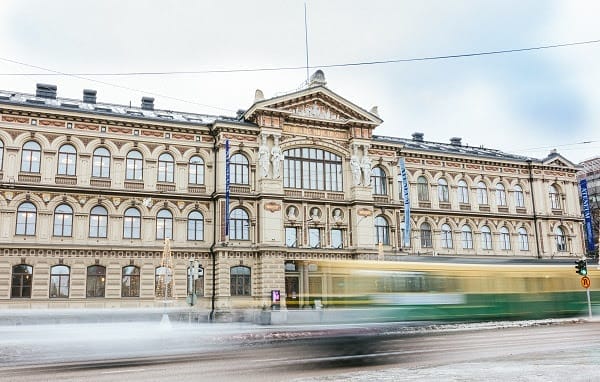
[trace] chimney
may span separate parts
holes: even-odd
[[[97,92],[96,90],[88,89],[84,89],[83,92],[83,101],[84,103],[88,103],[95,104],[96,102],[96,96]]]
[[[152,97],[142,97],[142,99],[141,108],[144,110],[154,110],[154,98]]]
[[[416,132],[412,134],[412,137],[413,141],[422,142],[424,141],[424,134],[419,132]]]
[[[453,137],[449,139],[451,140],[450,141],[451,145],[456,146],[461,146],[461,138],[459,137]]]
[[[38,83],[37,85],[36,83],[36,97],[47,98],[52,99],[56,99],[57,93],[57,86],[55,85]]]

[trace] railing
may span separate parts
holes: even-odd
[[[56,176],[55,178],[55,182],[56,184],[67,185],[76,185],[77,183],[77,178],[74,176]]]
[[[440,209],[451,209],[451,204],[446,202],[440,202],[439,205]]]
[[[249,194],[250,192],[250,186],[238,185],[231,185],[230,188],[230,192],[235,193],[244,193]]]
[[[498,210],[498,212],[504,213],[508,213],[509,212],[509,208],[507,207],[500,207],[499,205]]]
[[[488,212],[490,211],[490,209],[489,205],[479,205],[479,211]]]
[[[27,174],[19,173],[18,177],[18,181],[20,182],[31,183],[40,183],[41,179],[41,175],[39,174]]]
[[[191,193],[206,193],[206,186],[200,185],[188,185],[188,192]]]
[[[175,185],[173,184],[157,183],[157,185],[156,186],[158,191],[169,192],[175,191]]]
[[[139,190],[144,188],[144,184],[143,181],[125,181],[124,184],[125,189],[132,190]]]
[[[465,211],[469,211],[471,210],[471,206],[468,204],[460,204],[459,206],[460,210]]]
[[[111,180],[109,179],[91,179],[90,181],[90,185],[94,187],[110,188],[111,186]]]

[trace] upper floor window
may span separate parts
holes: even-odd
[[[243,155],[239,153],[235,153],[230,158],[230,166],[229,164],[230,172],[230,180],[231,184],[242,184],[246,185],[249,184],[249,163],[247,158]]]
[[[462,238],[462,245],[463,249],[472,249],[473,247],[473,242],[472,231],[469,225],[464,225],[462,228],[461,232]]]
[[[433,246],[432,243],[432,232],[431,227],[429,223],[423,223],[420,228],[421,243],[421,247],[424,248],[430,248]]]
[[[139,297],[140,287],[140,268],[136,266],[130,265],[122,268],[121,294],[122,297]]]
[[[92,177],[106,178],[110,177],[110,164],[111,158],[110,153],[105,147],[100,147],[95,150],[93,154],[92,165]]]
[[[172,213],[168,209],[163,209],[158,212],[156,220],[156,239],[172,239],[173,219]]]
[[[449,192],[448,185],[447,181],[443,178],[438,179],[438,198],[439,202],[448,202],[449,200]]]
[[[241,266],[235,266],[230,268],[230,292],[231,296],[251,296],[251,270],[249,267]]]
[[[202,213],[198,211],[192,211],[188,216],[187,232],[188,232],[187,236],[188,240],[195,241],[199,241],[203,240],[203,236],[204,222]]]
[[[12,267],[12,275],[11,294],[11,298],[30,298],[32,289],[33,267],[29,265],[24,264],[20,264]]]
[[[127,154],[126,161],[126,180],[143,180],[143,156],[139,151],[133,150]]]
[[[549,187],[549,191],[550,203],[552,209],[559,209],[561,208],[560,203],[559,193],[557,189],[554,185],[550,185]]]
[[[492,240],[491,231],[489,227],[484,225],[481,229],[481,239],[482,249],[492,249]]]
[[[331,229],[330,231],[330,235],[331,247],[334,248],[338,249],[343,248],[343,230],[339,229]]]
[[[34,141],[29,141],[23,145],[21,163],[21,172],[40,173],[41,149],[40,145]]]
[[[249,240],[249,218],[247,213],[244,209],[240,208],[235,208],[230,214],[230,238],[234,240]]]
[[[496,202],[497,206],[505,206],[507,205],[506,200],[506,194],[504,185],[500,183],[499,182],[496,186]]]
[[[423,176],[419,176],[417,180],[417,192],[418,200],[421,201],[429,201],[429,192],[428,183],[427,179]]]
[[[283,175],[284,187],[295,188],[334,191],[343,191],[342,176],[342,161],[340,156],[324,150],[313,148],[294,148],[284,152],[284,166]]]
[[[0,140],[0,171],[2,170],[3,166],[3,160],[4,144],[2,140]]]
[[[518,208],[523,208],[524,206],[524,195],[522,187],[519,185],[515,185],[514,190],[515,206]]]
[[[32,203],[28,202],[24,202],[17,208],[16,235],[24,235],[31,236],[35,235],[36,227],[37,209]]]
[[[464,180],[460,180],[458,183],[458,189],[457,187],[458,195],[458,202],[462,204],[468,204],[469,202],[469,193],[467,184]]]
[[[123,222],[123,237],[131,239],[139,239],[141,236],[141,215],[139,211],[135,208],[128,208],[125,212]]]
[[[511,248],[510,241],[510,237],[509,230],[505,227],[501,227],[500,230],[500,249],[505,250],[510,250]]]
[[[90,211],[89,232],[89,237],[103,238],[107,238],[108,216],[108,212],[104,207],[100,206],[96,206]]]
[[[381,167],[377,166],[372,169],[371,174],[371,180],[372,190],[373,194],[378,195],[387,195],[387,179],[385,171]]]
[[[105,297],[106,272],[106,268],[104,266],[95,265],[87,267],[86,292],[86,297]]]
[[[189,167],[188,174],[189,174],[188,181],[189,184],[198,185],[202,185],[205,183],[204,176],[204,162],[202,158],[198,156],[194,156],[190,158],[188,166]]]
[[[174,160],[172,156],[168,153],[164,153],[159,156],[158,163],[158,174],[157,180],[160,182],[174,182]]]
[[[173,297],[173,274],[172,269],[168,267],[160,266],[155,269],[155,296],[163,298],[169,297]]]
[[[285,242],[287,247],[292,248],[298,247],[298,228],[296,227],[285,227]]]
[[[321,248],[321,229],[316,227],[312,227],[308,229],[308,233],[309,243],[310,248]]]
[[[56,236],[68,237],[72,236],[73,214],[73,210],[68,204],[62,204],[57,206],[54,212],[54,218],[53,235]]]
[[[478,182],[477,187],[477,200],[478,204],[483,205],[487,205],[488,203],[488,199],[487,188],[484,182]]]
[[[556,248],[556,250],[560,252],[567,251],[567,247],[566,238],[564,231],[561,227],[557,227],[555,230]]]
[[[63,175],[76,176],[76,168],[77,154],[76,149],[71,145],[67,144],[60,147],[59,151],[58,160],[58,175]]]
[[[70,272],[70,268],[66,266],[62,265],[57,265],[52,267],[51,266],[50,279],[49,298],[69,298]]]
[[[375,218],[375,235],[376,243],[378,244],[380,243],[384,245],[390,245],[389,230],[389,226],[388,222],[385,217],[380,215]]]
[[[452,234],[451,227],[447,224],[443,224],[441,228],[441,244],[442,248],[451,248],[453,247]]]
[[[519,239],[519,246],[520,250],[524,250],[525,251],[529,250],[528,241],[528,234],[525,228],[522,227],[518,229]]]

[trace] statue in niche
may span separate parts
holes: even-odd
[[[269,157],[269,151],[266,140],[267,136],[263,134],[261,137],[261,144],[259,148],[258,155],[258,160],[261,171],[261,178],[268,178],[269,174],[269,164],[270,166]]]
[[[342,223],[343,218],[341,209],[337,208],[335,210],[334,208],[332,215],[332,219],[334,223],[338,224]]]
[[[284,155],[279,145],[277,136],[275,136],[274,139],[274,145],[272,149],[271,150],[271,159],[273,167],[273,178],[278,178],[280,177],[280,173],[281,163],[284,159]]]
[[[297,211],[295,206],[289,206],[287,210],[287,218],[290,220],[296,220],[297,216]]]
[[[321,214],[319,209],[315,207],[311,209],[311,213],[310,216],[311,220],[316,222],[320,221],[320,214]]]
[[[355,146],[353,149],[353,153],[350,160],[350,164],[353,178],[353,183],[355,186],[360,184],[361,176],[361,166],[357,153],[357,149]]]
[[[371,179],[372,163],[370,158],[366,149],[365,150],[364,154],[361,160],[361,166],[363,174],[363,185],[366,186],[370,186]]]

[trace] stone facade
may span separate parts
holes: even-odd
[[[582,226],[575,166],[556,152],[542,160],[511,155],[490,149],[463,146],[458,138],[449,143],[426,142],[420,133],[409,139],[373,135],[381,121],[375,108],[368,112],[331,91],[319,77],[305,89],[265,100],[258,90],[255,104],[235,118],[154,110],[151,99],[145,98],[141,108],[95,104],[95,96],[82,100],[57,99],[55,92],[36,94],[0,93],[0,308],[53,307],[148,307],[161,305],[158,269],[162,263],[166,237],[170,239],[175,305],[185,306],[188,268],[193,257],[201,268],[196,309],[223,311],[271,306],[271,291],[281,291],[281,307],[298,307],[315,304],[304,297],[306,291],[333,290],[310,261],[345,259],[399,260],[408,255],[493,256],[540,258],[579,256],[583,253]],[[405,161],[410,201],[410,241],[403,240],[404,205],[398,163],[401,157]],[[226,141],[230,151],[229,203],[226,207]],[[126,276],[126,268],[133,266],[138,276]],[[229,236],[226,231],[227,211],[231,215]]]

